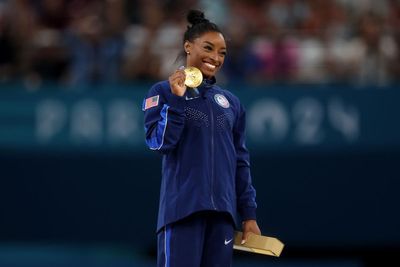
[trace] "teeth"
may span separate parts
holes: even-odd
[[[216,66],[209,63],[205,63],[206,66],[212,69],[215,69],[216,67]]]

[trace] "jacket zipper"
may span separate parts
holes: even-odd
[[[212,104],[210,100],[210,99],[207,98],[207,102],[210,112],[211,120],[210,124],[211,132],[211,173],[210,185],[211,201],[214,210],[217,210],[214,200],[214,189],[213,191],[214,183],[214,120]]]

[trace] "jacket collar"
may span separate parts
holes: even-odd
[[[209,88],[213,86],[216,82],[216,78],[214,76],[208,79],[206,78],[204,78],[202,84],[200,85],[206,87],[204,88]]]

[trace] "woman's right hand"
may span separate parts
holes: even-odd
[[[183,96],[185,93],[187,88],[185,84],[184,84],[186,76],[185,72],[184,72],[183,68],[181,68],[177,70],[169,77],[169,81],[172,93],[178,96]]]

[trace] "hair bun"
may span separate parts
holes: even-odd
[[[187,21],[192,25],[198,24],[206,22],[209,22],[209,20],[205,18],[204,13],[198,10],[190,10],[188,13],[187,17]]]

